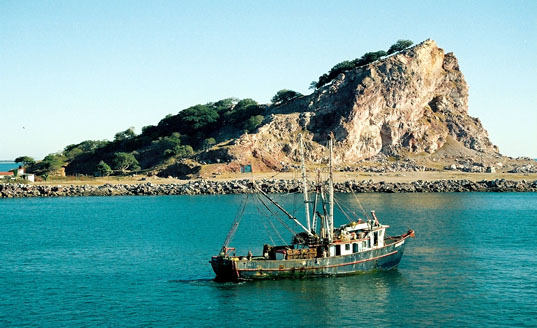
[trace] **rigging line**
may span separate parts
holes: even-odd
[[[361,203],[356,195],[352,189],[351,190],[353,197],[354,195],[355,200],[359,206],[361,210],[365,217],[366,218],[367,218],[367,214],[365,210],[362,206]]]
[[[348,213],[353,213],[356,217],[361,219],[353,209],[353,208],[346,206],[341,203],[340,202],[341,207],[342,205]],[[363,211],[363,207],[362,210],[362,211],[364,215],[364,220],[367,220],[367,214]]]
[[[270,221],[269,219],[269,224],[271,225],[274,230],[276,234],[280,239],[284,245],[288,245],[288,244],[285,240],[281,235],[278,230],[275,226],[271,219]],[[274,245],[276,244],[272,238],[271,239],[271,240]]]
[[[271,242],[273,243],[271,244],[275,244],[274,240],[273,239],[271,234],[269,234],[269,230],[266,224],[267,223],[265,222],[269,220],[262,220],[263,221],[263,225]],[[269,222],[271,222],[270,220]]]
[[[353,211],[353,209],[343,204],[344,203],[339,200],[341,199],[335,199],[336,202],[337,200],[339,207],[340,205],[340,210],[342,206],[346,212],[351,213],[357,214]]]
[[[354,198],[361,210],[365,217],[367,218],[367,213],[361,204],[361,203],[356,195],[356,194],[352,188],[351,187],[351,192]],[[352,177],[348,174],[346,174],[345,177]]]
[[[232,240],[237,230],[244,213],[249,195],[250,194],[246,194],[242,202],[241,207],[237,213],[232,226],[228,234],[224,243],[224,247],[227,247]]]
[[[274,225],[272,221],[273,220],[263,220],[263,224],[265,228],[265,229],[268,233],[268,229],[265,221],[268,221],[276,235],[278,237],[282,240],[283,244],[287,244],[283,237],[281,235],[278,230]],[[256,207],[260,213],[264,215],[265,217],[270,219],[271,217],[271,215],[267,214],[259,208],[258,203],[260,199],[261,198],[258,198],[258,202],[255,203]],[[269,237],[273,245],[275,245],[276,244],[273,239],[271,235],[269,235]]]
[[[259,200],[262,204],[279,222],[290,232],[291,232],[293,235],[297,233],[291,229],[278,215],[274,213],[261,197],[260,198],[259,194],[256,194]]]
[[[268,206],[262,198],[258,195],[258,197],[260,201],[263,205],[272,215],[274,217],[290,232],[293,234],[297,234],[296,233],[289,225],[287,225],[285,221]]]
[[[268,220],[262,218],[262,220],[261,220],[267,234],[270,240],[274,243],[273,239],[266,224],[266,220],[267,222]],[[254,203],[260,214],[266,217],[268,217],[268,215],[267,215],[262,211],[261,210],[258,205],[256,201],[255,203]]]
[[[334,200],[336,204],[340,210],[347,219],[351,224],[352,220],[346,213],[339,201],[335,198],[334,199]]]

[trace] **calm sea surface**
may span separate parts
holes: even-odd
[[[0,172],[5,172],[15,168],[18,168],[20,164],[13,162],[0,162]]]
[[[43,199],[0,199],[0,326],[63,327],[80,326],[156,326],[161,327],[184,326],[231,327],[238,326],[273,327],[440,326],[537,326],[537,193],[455,193],[451,194],[367,194],[358,196],[366,210],[375,209],[382,223],[391,225],[390,234],[404,233],[409,226],[416,230],[416,238],[409,241],[400,267],[396,271],[345,277],[239,283],[215,283],[208,259],[220,249],[244,196],[91,197]],[[272,223],[277,222],[270,214],[256,215],[258,209],[253,205],[246,208],[243,220],[233,243],[242,252],[260,253],[263,242],[278,243],[280,236],[272,231]],[[301,215],[299,195],[276,196],[294,212]],[[339,195],[339,200],[357,213],[361,212],[352,195]],[[282,238],[289,240],[290,234],[283,229]]]

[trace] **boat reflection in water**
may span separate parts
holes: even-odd
[[[213,290],[217,301],[214,305],[218,312],[234,313],[238,316],[231,319],[230,325],[241,324],[241,317],[248,317],[243,311],[254,310],[258,318],[274,318],[274,311],[284,305],[288,322],[293,322],[293,326],[308,327],[352,327],[371,324],[378,326],[382,323],[371,319],[385,317],[389,318],[394,315],[394,309],[406,306],[399,303],[401,285],[407,287],[412,284],[397,270],[368,274],[361,274],[345,277],[336,277],[328,279],[300,279],[296,280],[284,279],[272,281],[260,280],[242,284],[228,283],[216,283]],[[245,302],[244,295],[256,299],[250,302]],[[289,299],[293,299],[293,305],[289,307]],[[262,302],[257,301],[259,296]]]

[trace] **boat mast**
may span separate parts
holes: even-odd
[[[329,242],[333,242],[334,213],[334,197],[333,174],[333,163],[332,159],[333,153],[333,137],[332,132],[329,136],[329,193],[329,215],[328,224]]]
[[[328,233],[329,227],[329,222],[328,224],[329,217],[328,213],[326,209],[326,199],[324,191],[324,188],[320,188],[320,193],[323,212],[323,216],[321,218],[321,237],[324,238],[328,239],[329,237],[329,231]]]
[[[312,232],[316,234],[317,228],[317,207],[320,190],[320,172],[321,171],[317,170],[317,180],[315,196],[312,209],[313,209],[312,218]]]
[[[301,159],[302,172],[303,188],[304,199],[305,209],[305,213],[308,231],[311,231],[310,219],[309,206],[310,200],[309,202],[308,191],[308,185],[306,175],[305,161],[304,154],[304,147],[303,138],[301,134],[300,137]]]

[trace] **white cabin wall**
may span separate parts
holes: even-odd
[[[379,235],[379,247],[383,247],[385,245],[384,240],[385,233],[385,229],[381,229]]]
[[[341,251],[342,255],[348,255],[353,253],[352,250],[352,243],[347,243],[349,244],[342,244],[341,247]]]

